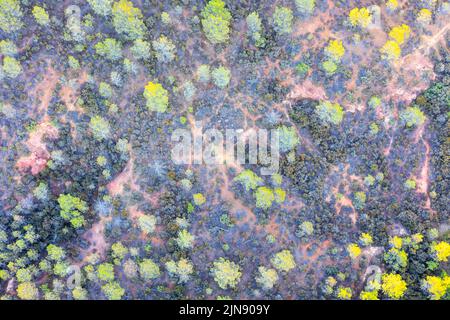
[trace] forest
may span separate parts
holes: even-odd
[[[450,300],[449,116],[450,112],[450,2],[443,0],[159,0],[0,0],[0,300]],[[184,132],[197,139],[206,130],[224,135],[229,130],[240,130],[232,146],[244,143],[242,152],[249,151],[243,163],[224,161],[216,164],[200,161],[180,164],[173,156],[175,133]],[[267,130],[277,143],[269,151],[252,162],[247,140],[258,130]],[[267,175],[267,157],[277,158],[277,170]],[[225,157],[213,147],[211,153]]]

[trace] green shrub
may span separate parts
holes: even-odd
[[[5,56],[3,59],[3,72],[7,77],[11,78],[15,78],[22,72],[22,68],[19,62],[14,58],[9,56]]]
[[[256,199],[256,207],[258,208],[265,209],[263,210],[269,209],[272,205],[273,201],[275,200],[275,196],[273,192],[270,188],[263,186],[257,189],[254,195]]]
[[[108,121],[107,121],[98,115],[91,118],[89,125],[95,139],[100,141],[109,138],[111,133],[110,131],[110,127]]]
[[[407,126],[407,127],[418,126],[424,123],[426,119],[426,118],[423,112],[417,107],[408,107],[400,112],[400,118],[403,124]]]
[[[337,71],[338,67],[336,63],[334,61],[330,60],[327,60],[323,62],[322,65],[323,70],[328,74],[326,75],[332,75]]]
[[[22,11],[20,7],[20,1],[16,0],[0,0],[0,29],[7,33],[18,31],[22,27],[23,23],[20,21],[23,15]]]
[[[317,105],[315,112],[317,112],[316,113],[322,121],[333,124],[337,125],[341,123],[343,119],[344,113],[344,112],[341,106],[337,103],[332,103],[328,101],[324,101]]]
[[[112,9],[111,7],[113,0],[87,0],[87,1],[90,5],[95,13],[102,16],[107,16],[111,14]]]
[[[209,82],[211,77],[211,73],[209,65],[205,65],[203,64],[198,67],[196,75],[197,81],[201,82],[202,83],[207,83]]]
[[[146,103],[147,107],[150,111],[163,112],[167,110],[169,99],[167,90],[164,89],[161,84],[157,83],[149,82],[146,86],[144,90],[144,96],[146,99]]]
[[[120,43],[116,39],[110,38],[108,38],[103,41],[98,43],[95,45],[95,49],[97,54],[108,59],[112,61],[116,61],[120,59],[122,56],[122,47]]]
[[[108,299],[109,300],[120,300],[125,293],[125,291],[117,282],[113,281],[102,286],[102,291]]]
[[[84,218],[82,214],[86,212],[88,208],[86,202],[80,199],[69,194],[60,194],[58,198],[58,203],[60,207],[60,215],[64,220],[68,221],[76,228],[83,226],[85,222]]]
[[[44,26],[48,25],[50,21],[49,16],[45,9],[41,7],[37,6],[34,6],[32,12],[32,13],[38,24]]]
[[[284,126],[282,126],[278,128],[279,138],[279,147],[281,152],[287,152],[293,149],[298,145],[300,141],[295,127],[291,126],[292,127],[288,127],[283,125]]]
[[[233,288],[237,285],[240,279],[242,274],[241,274],[239,266],[233,262],[222,258],[220,258],[213,262],[213,268],[211,269],[211,273],[213,276],[219,287],[223,289],[227,289],[228,287]]]
[[[247,169],[247,170],[242,171],[239,175],[234,178],[233,181],[237,182],[243,185],[246,191],[249,191],[255,189],[263,183],[263,182],[262,178],[261,178],[252,171]]]
[[[112,97],[113,91],[111,87],[108,83],[102,82],[99,85],[99,93],[101,97],[108,99]]]
[[[140,263],[139,264],[139,272],[141,277],[145,280],[149,280],[158,278],[160,275],[160,271],[159,266],[150,259],[145,259]]]
[[[275,31],[280,35],[287,34],[291,33],[292,29],[293,19],[293,14],[291,9],[287,7],[277,6],[273,14],[273,23]]]
[[[315,4],[315,0],[295,0],[295,4],[298,11],[300,13],[304,15],[310,15],[314,12]]]
[[[1,40],[0,43],[0,54],[8,56],[13,56],[17,54],[18,52],[17,46],[10,40]]]
[[[212,76],[214,84],[220,88],[223,89],[227,86],[230,80],[231,74],[231,73],[229,69],[222,66],[217,68],[212,71]]]
[[[246,21],[248,29],[248,33],[249,35],[252,39],[257,47],[259,47],[264,46],[265,42],[265,40],[263,36],[262,35],[263,31],[262,24],[261,20],[257,12],[253,12],[247,16]]]
[[[135,40],[133,45],[130,50],[133,55],[136,59],[140,59],[144,60],[150,58],[151,54],[151,48],[150,43],[141,39],[136,39],[138,40]]]
[[[159,39],[152,42],[153,47],[155,52],[155,54],[159,62],[166,63],[172,61],[175,57],[175,46],[172,41],[163,35],[161,35]]]

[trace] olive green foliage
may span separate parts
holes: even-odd
[[[215,68],[212,72],[212,78],[215,85],[222,89],[223,89],[227,86],[229,82],[231,77],[231,73],[229,69],[222,66],[221,67]]]
[[[293,14],[291,9],[287,7],[277,6],[273,14],[273,23],[275,31],[280,35],[288,34],[291,33],[292,29],[293,21]]]
[[[115,61],[119,60],[122,56],[122,47],[120,43],[116,39],[110,38],[108,38],[103,41],[97,43],[95,46],[96,53],[101,56],[106,58],[111,61]]]
[[[159,62],[165,63],[170,62],[175,58],[175,46],[172,41],[163,35],[161,36],[160,36],[158,40],[154,40],[152,43],[155,54]]]
[[[78,69],[80,68],[80,64],[78,60],[74,57],[70,55],[68,57],[68,63],[70,68],[74,69]]]
[[[188,230],[182,229],[184,230],[179,231],[178,236],[176,239],[176,242],[180,249],[189,249],[193,247],[193,243],[195,238],[192,234],[187,231]]]
[[[300,76],[304,76],[310,69],[309,65],[303,62],[298,64],[297,65],[295,69],[298,75]]]
[[[23,25],[21,20],[23,13],[21,9],[19,0],[0,0],[0,29],[7,33],[17,32]]]
[[[204,33],[208,40],[214,44],[223,43],[229,41],[230,24],[232,17],[229,11],[225,7],[225,3],[220,0],[210,0],[204,8],[201,13],[201,21]]]
[[[64,220],[69,221],[73,227],[78,228],[82,227],[85,223],[83,215],[88,209],[86,202],[80,199],[69,194],[60,194],[58,198],[58,203],[60,207],[60,215]]]
[[[131,1],[123,0],[119,0],[113,4],[112,12],[113,16],[113,24],[117,32],[118,33],[124,36],[128,39],[133,40],[140,38],[144,36],[146,30],[145,26],[143,22],[143,17],[142,13],[140,9],[135,7]]]

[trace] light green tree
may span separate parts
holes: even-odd
[[[88,208],[86,202],[80,199],[69,194],[60,194],[58,198],[58,202],[60,207],[60,215],[63,219],[69,221],[76,228],[83,226],[85,222],[84,218],[82,214],[86,212]]]
[[[112,12],[113,16],[113,24],[116,30],[120,35],[124,35],[128,39],[133,40],[144,37],[145,32],[145,26],[143,22],[143,17],[142,13],[140,9],[135,7],[131,1],[124,0],[120,0],[113,4]]]
[[[231,77],[231,73],[229,69],[222,66],[221,67],[215,68],[212,72],[212,78],[215,85],[222,89],[224,89],[229,83]]]
[[[152,44],[158,61],[163,63],[167,63],[172,61],[175,57],[175,46],[172,41],[162,34],[158,39],[153,41]]]
[[[0,29],[7,33],[16,32],[21,28],[23,24],[21,20],[23,14],[21,9],[19,0],[0,0]]]
[[[295,0],[295,4],[299,13],[309,16],[310,15],[314,12],[315,4],[315,0]]]
[[[273,23],[275,31],[280,35],[288,34],[291,33],[292,29],[293,19],[293,14],[291,9],[290,8],[281,6],[277,6],[273,14]]]
[[[144,92],[144,96],[146,100],[146,104],[147,108],[151,111],[161,112],[165,112],[167,110],[169,99],[167,90],[163,88],[162,84],[152,82],[148,82],[148,83],[145,87]]]
[[[113,0],[87,0],[87,1],[90,5],[95,13],[102,16],[107,16],[111,14],[112,8],[112,4]]]
[[[95,45],[95,49],[97,54],[108,59],[108,60],[115,61],[121,59],[122,55],[122,47],[120,43],[116,39],[110,38],[106,38],[106,39],[100,42],[99,42]]]
[[[201,20],[203,30],[208,40],[215,44],[227,42],[229,38],[230,24],[232,17],[229,11],[225,7],[225,3],[220,0],[210,0],[207,4],[202,11],[201,14],[202,19]]]
[[[45,9],[39,6],[34,6],[32,12],[33,15],[39,25],[45,26],[49,24],[50,22],[49,16]]]

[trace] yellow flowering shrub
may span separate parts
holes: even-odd
[[[202,205],[206,202],[206,198],[201,193],[197,193],[193,195],[193,198],[194,202],[197,206],[201,206]]]
[[[347,287],[339,287],[337,291],[337,296],[339,299],[346,300],[350,300],[352,297],[352,292],[351,288]]]
[[[378,296],[378,292],[376,291],[362,291],[360,294],[360,299],[363,300],[379,300]]]
[[[293,256],[289,250],[283,250],[275,254],[275,255],[271,260],[271,262],[276,269],[287,272],[291,270],[296,267],[296,264]]]
[[[434,243],[432,246],[432,249],[438,261],[447,261],[450,255],[450,244],[446,242],[442,241],[438,243]]]
[[[362,233],[359,239],[361,244],[364,246],[369,246],[373,243],[373,239],[371,235],[368,233]]]
[[[383,292],[390,298],[395,299],[400,299],[404,294],[407,288],[407,284],[406,283],[399,274],[395,274],[391,273],[389,274],[384,274],[382,277],[382,283],[381,287]]]
[[[396,0],[388,0],[386,3],[386,7],[387,5],[388,10],[393,11],[398,8],[398,1]]]
[[[425,8],[420,10],[417,16],[417,21],[418,21],[425,24],[430,22],[432,17],[432,12],[429,10]]]
[[[436,300],[440,300],[446,293],[449,288],[450,290],[450,277],[446,275],[443,277],[431,276],[427,276],[422,282],[422,287],[429,295],[431,299]]]
[[[394,41],[388,40],[383,46],[380,50],[383,59],[390,60],[395,60],[399,58],[401,54],[401,49],[398,43]]]
[[[351,259],[355,259],[361,254],[361,250],[359,246],[356,244],[352,244],[354,243],[347,245],[347,250]]]
[[[328,45],[325,49],[325,54],[330,58],[337,62],[339,62],[344,55],[345,53],[345,49],[341,40],[331,40]]]
[[[402,238],[398,237],[399,236],[394,236],[394,237],[390,239],[390,243],[392,247],[399,249],[402,247],[403,243],[403,242]]]
[[[389,37],[399,44],[401,46],[404,42],[408,40],[411,34],[411,31],[409,26],[405,24],[401,24],[403,25],[393,27],[389,33]]]
[[[412,239],[413,243],[418,244],[422,242],[423,240],[423,235],[419,233],[418,233],[411,235],[411,241]]]
[[[349,13],[349,21],[352,26],[358,26],[364,28],[366,28],[370,23],[372,18],[370,13],[368,9],[364,7],[359,9],[357,7],[352,9]]]

